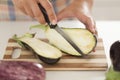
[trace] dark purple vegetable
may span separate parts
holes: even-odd
[[[113,66],[114,70],[119,71],[120,71],[120,41],[117,41],[113,43],[110,49],[110,56]]]
[[[45,80],[45,72],[42,66],[39,64],[31,62],[19,61],[0,61],[0,80]]]

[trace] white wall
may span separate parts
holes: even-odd
[[[94,18],[97,20],[120,20],[120,0],[94,0],[93,11],[92,10]]]

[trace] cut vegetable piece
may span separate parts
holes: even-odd
[[[47,43],[35,38],[25,37],[21,37],[23,38],[19,38],[19,42],[20,40],[24,46],[28,48],[29,46],[29,49],[33,50],[42,61],[49,64],[53,64],[57,62],[58,60],[59,62],[59,60],[62,55],[61,51],[55,47],[54,47]]]
[[[84,54],[87,54],[91,52],[95,47],[97,42],[96,38],[92,33],[85,29],[75,29],[71,28],[73,29],[64,29],[65,33],[69,35],[70,37],[82,51]],[[58,33],[53,29],[49,29],[46,31],[46,35],[51,44],[55,45],[57,47],[63,51],[69,54],[78,56],[82,55],[78,53],[65,39]]]
[[[66,32],[65,33],[69,35],[69,36],[76,44],[81,50],[86,56],[88,53],[89,53],[95,48],[97,41],[96,37],[91,32],[86,29],[80,28],[64,28],[62,29]],[[36,27],[34,26],[30,27],[33,28],[39,28],[44,30],[47,38],[51,44],[55,46],[61,50],[71,55],[80,56],[82,55],[76,51],[62,36],[56,31],[54,29],[50,29],[48,25],[46,28],[47,29],[40,28],[42,27],[41,25]]]

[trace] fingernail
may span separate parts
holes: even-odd
[[[58,21],[54,20],[52,22],[53,25],[57,24],[57,22]]]

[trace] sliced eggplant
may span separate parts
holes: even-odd
[[[87,54],[91,52],[95,47],[97,43],[97,39],[96,39],[95,35],[94,35],[89,31],[87,29],[81,28],[63,28],[64,32],[69,35],[69,36],[76,44],[82,51],[84,54]],[[55,46],[61,50],[71,55],[80,56],[82,55],[80,54],[66,41],[58,32],[53,29],[50,29],[49,26],[48,26],[44,28],[43,27],[45,26],[41,25],[36,25],[38,26],[34,26],[30,28],[39,28],[44,30],[47,38],[49,40],[50,44],[54,45]]]
[[[57,62],[58,62],[62,55],[61,51],[55,47],[50,45],[50,44],[47,43],[35,38],[27,37],[22,37],[18,39],[22,44],[23,45],[25,45],[23,46],[28,48],[28,46],[30,50],[33,50],[42,61],[49,64],[53,64]]]

